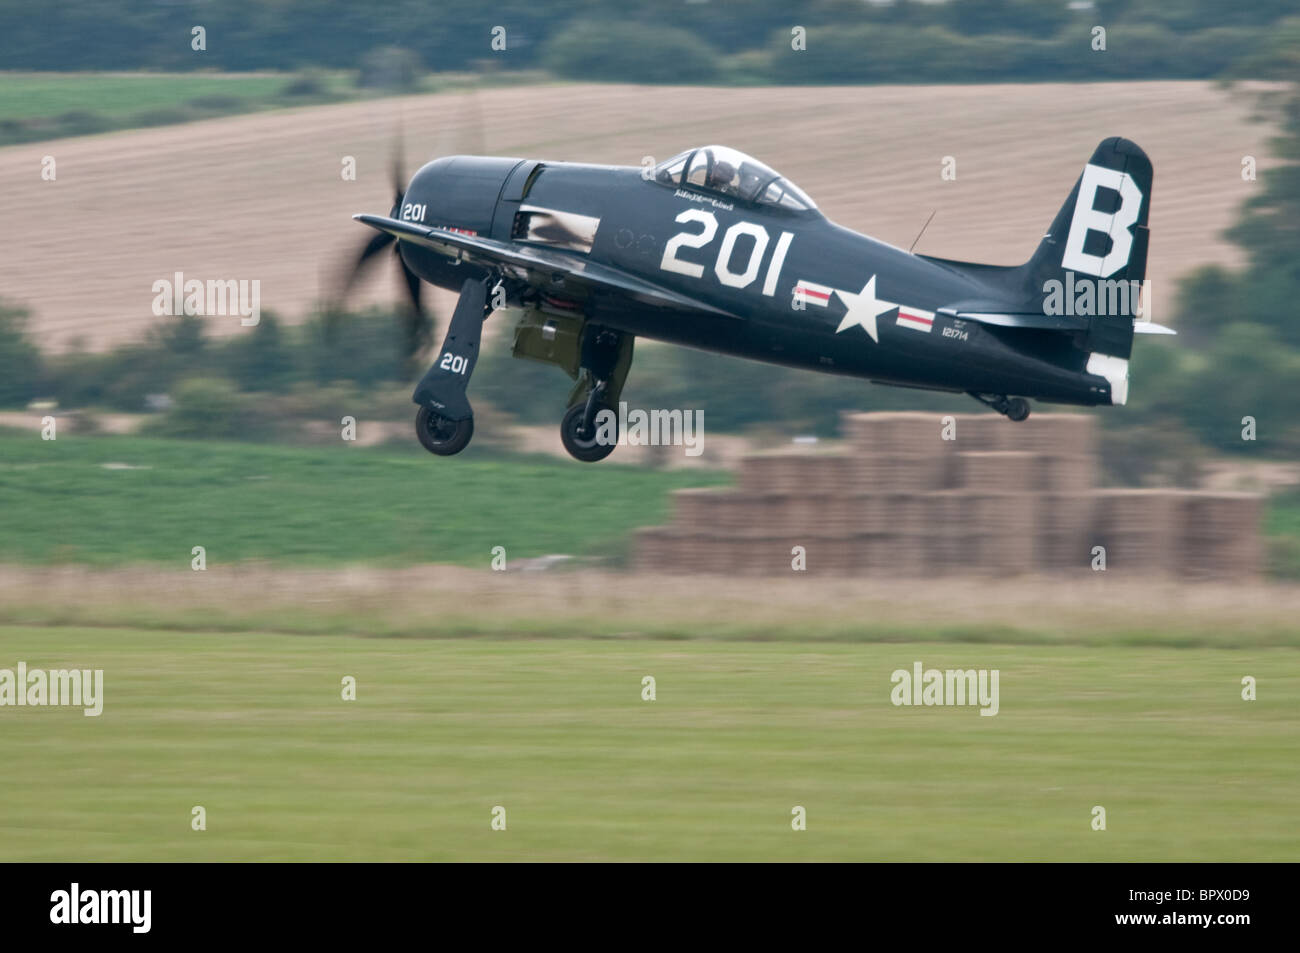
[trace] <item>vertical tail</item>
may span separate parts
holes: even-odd
[[[1101,141],[1024,271],[1031,288],[1041,290],[1045,310],[1064,305],[1070,313],[1088,316],[1090,322],[1083,348],[1090,352],[1126,361],[1131,352],[1134,318],[1140,316],[1141,284],[1145,277],[1149,237],[1148,221],[1154,168],[1145,152],[1129,139],[1111,138]]]

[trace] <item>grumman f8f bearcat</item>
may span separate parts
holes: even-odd
[[[363,214],[354,217],[377,231],[357,265],[395,241],[416,305],[420,279],[461,293],[444,344],[414,393],[417,435],[427,450],[444,456],[460,452],[473,436],[473,415],[466,391],[478,357],[483,321],[495,310],[521,309],[512,354],[558,365],[576,382],[560,427],[565,448],[578,460],[602,460],[616,445],[595,423],[600,410],[618,407],[636,336],[783,365],[917,388],[967,393],[1015,421],[1029,415],[1028,398],[1074,405],[1124,404],[1133,331],[1169,332],[1138,317],[1147,253],[1153,165],[1132,141],[1111,137],[1098,146],[1031,258],[1021,266],[980,265],[917,255],[836,225],[792,182],[753,158],[719,145],[688,150],[651,169],[461,155],[432,161],[415,173],[387,216]]]

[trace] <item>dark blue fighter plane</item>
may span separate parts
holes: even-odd
[[[1134,142],[1112,137],[1100,143],[1031,258],[1021,266],[990,266],[916,255],[831,223],[796,185],[753,158],[719,145],[689,150],[650,169],[458,155],[429,162],[401,190],[388,216],[362,214],[354,217],[377,231],[357,265],[395,241],[417,308],[420,279],[461,294],[438,358],[414,391],[417,436],[429,451],[446,456],[463,450],[473,434],[473,413],[465,392],[478,357],[483,321],[496,310],[518,310],[512,354],[561,366],[575,381],[561,427],[565,448],[579,460],[602,460],[615,443],[597,439],[596,415],[618,405],[636,336],[799,368],[864,378],[872,382],[969,394],[1015,421],[1029,415],[1028,398],[1075,405],[1124,404],[1134,330],[1172,333],[1141,318],[1153,165]]]

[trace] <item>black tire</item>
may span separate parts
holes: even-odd
[[[614,449],[617,444],[617,422],[615,421],[615,441],[607,443],[596,442],[596,429],[593,425],[593,432],[585,437],[578,432],[585,412],[585,402],[576,404],[566,411],[561,424],[561,438],[566,451],[577,460],[584,462],[597,462],[608,456]],[[601,406],[596,409],[596,415],[608,408]]]
[[[1030,406],[1026,400],[1022,398],[1013,398],[1008,401],[1006,415],[1011,421],[1019,422],[1027,419],[1030,414]]]
[[[423,447],[431,453],[442,456],[450,456],[461,452],[469,443],[473,434],[473,417],[458,421],[453,421],[436,413],[428,407],[421,406],[416,415],[416,434]]]

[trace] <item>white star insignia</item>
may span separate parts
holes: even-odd
[[[855,294],[837,289],[835,291],[847,309],[835,333],[839,333],[852,326],[861,326],[868,334],[874,342],[878,343],[877,317],[899,307],[898,303],[877,299],[875,289],[877,277],[873,274],[860,293]]]

